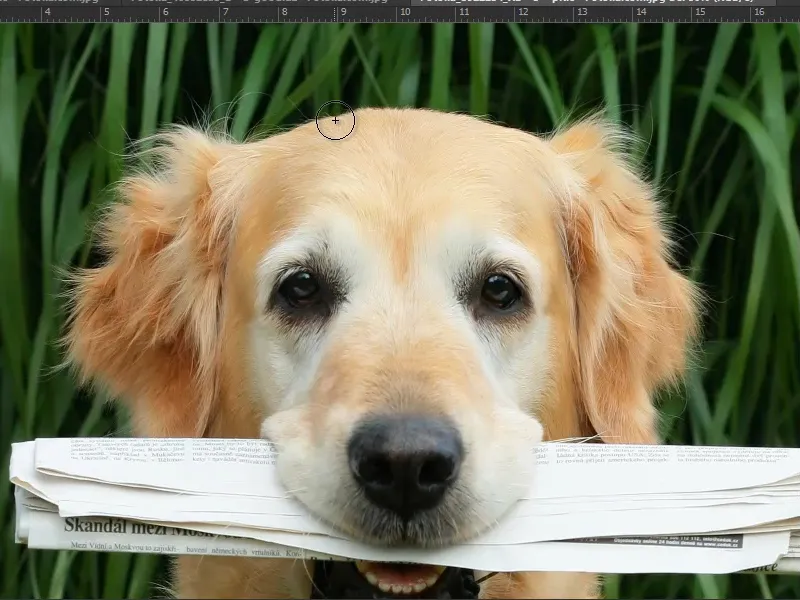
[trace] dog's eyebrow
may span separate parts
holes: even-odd
[[[529,278],[524,267],[512,258],[484,246],[474,246],[469,252],[458,270],[454,275],[454,281],[457,297],[463,299],[473,292],[476,282],[486,277],[492,273],[507,273],[512,276],[525,288],[529,288]]]
[[[259,283],[270,288],[287,268],[308,262],[312,257],[325,255],[328,245],[326,237],[320,232],[315,232],[292,235],[288,236],[268,251],[259,262],[257,269]]]
[[[503,273],[511,275],[530,295],[536,296],[540,285],[538,262],[523,249],[515,243],[505,240],[497,240],[485,243],[474,245],[464,254],[464,258],[458,269],[452,276],[457,298],[463,302],[474,290],[476,283],[492,273]]]
[[[259,263],[257,268],[258,302],[261,307],[266,306],[272,291],[288,273],[303,269],[308,269],[324,279],[334,291],[343,293],[348,283],[348,279],[345,269],[333,256],[329,242],[323,231],[318,233],[294,236],[283,241],[270,250]]]

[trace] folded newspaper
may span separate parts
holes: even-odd
[[[348,560],[403,561],[468,568],[480,571],[574,571],[608,573],[723,573],[751,571],[800,573],[800,449],[614,445],[549,442],[539,446],[531,460],[536,462],[535,476],[525,495],[494,528],[468,543],[437,549],[375,547],[350,539],[312,516],[282,488],[275,470],[276,448],[264,440],[115,438],[47,439],[14,444],[9,475],[15,487],[17,542],[42,549]]]

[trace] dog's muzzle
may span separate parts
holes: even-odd
[[[422,515],[439,509],[458,478],[465,453],[459,430],[446,419],[424,415],[382,414],[368,416],[356,426],[348,441],[347,453],[349,467],[368,515],[378,515],[372,520],[376,526],[363,528],[373,537],[380,538],[384,535],[385,523],[402,523],[405,532]],[[311,598],[364,599],[397,598],[478,599],[480,588],[472,570],[410,563],[316,561]]]

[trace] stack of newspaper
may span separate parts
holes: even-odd
[[[33,548],[155,553],[417,562],[492,571],[576,571],[610,573],[726,573],[739,571],[800,572],[800,449],[617,445],[553,442],[540,445],[535,452],[536,473],[527,493],[493,529],[466,544],[438,549],[388,548],[370,546],[351,539],[313,517],[281,487],[275,468],[276,448],[264,440],[101,438],[45,439],[14,444],[9,479],[16,487],[17,541]]]

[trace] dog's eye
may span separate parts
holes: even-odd
[[[285,279],[278,289],[278,293],[288,306],[297,309],[308,308],[322,301],[322,286],[318,279],[311,273],[307,271],[300,271],[291,275]]]
[[[492,274],[484,281],[480,296],[482,303],[488,307],[496,311],[507,312],[517,304],[523,295],[515,282],[507,276],[499,274]]]

